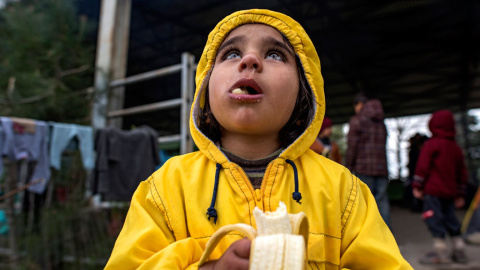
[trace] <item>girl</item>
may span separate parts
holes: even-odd
[[[148,179],[141,183],[133,197],[124,227],[118,238],[106,269],[196,269],[206,243],[215,231],[227,224],[244,223],[255,226],[252,212],[255,206],[265,211],[274,211],[280,200],[286,203],[289,213],[305,212],[309,219],[310,227],[308,261],[309,269],[411,269],[400,253],[392,235],[380,216],[369,188],[342,166],[309,150],[319,131],[325,111],[325,103],[319,58],[311,41],[301,26],[288,16],[267,10],[247,10],[234,13],[222,20],[210,34],[198,66],[196,79],[197,89],[191,112],[190,127],[193,138],[200,151],[172,158]],[[248,269],[250,241],[237,234],[231,234],[222,240],[202,269]]]

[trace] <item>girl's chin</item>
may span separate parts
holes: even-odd
[[[277,135],[281,128],[281,127],[277,128],[273,127],[266,128],[266,124],[243,123],[237,123],[236,125],[232,125],[231,124],[222,126],[222,134],[231,135],[247,136],[258,137]]]

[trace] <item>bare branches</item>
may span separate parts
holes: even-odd
[[[16,77],[10,77],[8,83],[7,90],[6,101],[0,101],[0,105],[7,106],[11,106],[27,104],[37,102],[52,96],[56,94],[54,89],[50,89],[45,93],[36,96],[20,99],[15,101],[13,95],[15,89]],[[58,80],[55,85],[62,88],[66,88],[61,82],[61,78],[71,75],[81,73],[87,71],[90,67],[90,65],[83,65],[76,68],[70,69],[63,71],[58,72]],[[80,95],[91,94],[95,90],[91,87],[90,87],[77,91],[72,91],[70,94],[75,96]]]
[[[55,94],[56,93],[52,90],[48,91],[48,92],[41,95],[36,96],[22,99],[19,100],[11,103],[11,105],[19,105],[23,104],[32,103],[39,101],[43,99],[51,96]]]
[[[59,74],[59,78],[60,76],[61,78],[66,76],[75,74],[83,72],[88,70],[91,67],[88,65],[82,65],[82,66],[75,68],[63,71],[62,70]]]
[[[10,77],[9,80],[7,90],[7,95],[10,99],[12,98],[15,87],[16,78],[14,77]]]
[[[5,102],[1,102],[0,100],[0,105],[8,106],[12,106],[25,104],[37,102],[49,97],[55,95],[55,92],[53,90],[49,90],[48,92],[43,94],[32,97],[22,99],[15,101]],[[84,89],[70,92],[69,94],[73,96],[86,95],[90,94],[94,92],[94,88],[93,87],[89,87]]]

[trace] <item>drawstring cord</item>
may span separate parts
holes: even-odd
[[[221,164],[217,163],[216,166],[215,180],[214,187],[211,204],[207,211],[208,220],[210,220],[210,218],[213,218],[214,224],[216,224],[218,216],[215,207],[217,193],[218,189],[219,179],[220,169],[222,168]],[[294,162],[286,158],[286,162],[291,165],[294,171],[294,173],[295,191],[292,193],[292,197],[297,203],[301,204],[300,200],[302,199],[302,195],[299,191],[298,174],[296,166]]]
[[[217,212],[215,208],[215,205],[218,187],[219,179],[219,175],[221,167],[222,167],[221,164],[217,163],[216,166],[215,180],[213,193],[212,197],[212,201],[210,206],[207,211],[208,219],[213,218],[214,224],[216,224],[217,220]]]
[[[294,171],[294,178],[295,186],[295,190],[292,194],[292,198],[298,203],[301,204],[300,200],[302,199],[302,196],[300,192],[299,193],[298,175],[297,169],[296,166],[294,162],[288,159],[286,159],[286,162],[292,166]]]

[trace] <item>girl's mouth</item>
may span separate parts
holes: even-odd
[[[234,89],[230,92],[230,98],[237,101],[251,103],[258,103],[262,99],[264,95],[260,93],[257,92],[254,88],[246,86],[242,86]]]
[[[258,103],[264,96],[263,89],[254,81],[256,80],[250,79],[242,78],[234,84],[229,92],[230,98],[237,101],[241,102],[254,103]]]
[[[248,86],[241,86],[241,87],[234,89],[231,93],[234,95],[255,95],[259,93],[253,88]]]

